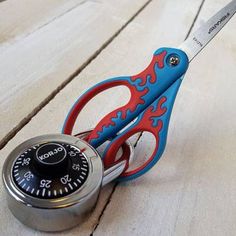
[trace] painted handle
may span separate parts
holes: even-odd
[[[129,102],[125,105],[111,112],[100,121],[88,138],[89,143],[96,148],[108,139],[113,137],[144,110],[148,106],[154,101],[173,83],[185,73],[188,67],[188,59],[185,53],[181,50],[169,48],[161,48],[156,51],[150,64],[144,71],[134,76],[128,77],[119,77],[107,80],[94,86],[79,98],[70,111],[64,124],[62,132],[66,134],[71,134],[76,119],[80,112],[87,103],[91,99],[104,90],[117,86],[124,85],[130,90],[131,96]],[[175,66],[171,66],[169,63],[169,58],[174,55],[179,57],[179,64]]]
[[[152,133],[155,138],[156,144],[155,148],[151,156],[147,161],[137,168],[131,171],[127,170],[117,179],[121,181],[133,179],[138,177],[146,173],[149,169],[153,167],[160,158],[165,148],[169,121],[174,101],[182,80],[178,79],[175,83],[168,88],[164,93],[147,108],[140,114],[138,118],[130,127],[125,130],[114,139],[110,142],[105,151],[103,159],[104,165],[107,168],[122,160],[128,159],[128,157],[124,154],[119,160],[115,160],[117,152],[126,140],[135,134],[139,132],[146,131]]]

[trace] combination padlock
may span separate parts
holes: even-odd
[[[27,226],[44,231],[61,231],[79,225],[83,220],[87,218],[88,213],[95,207],[101,187],[113,180],[123,172],[126,165],[126,161],[122,161],[108,169],[104,171],[103,163],[99,154],[95,149],[82,139],[72,136],[59,134],[39,136],[28,140],[16,147],[9,155],[4,163],[3,172],[3,180],[7,193],[7,199],[9,208],[15,217]],[[133,148],[128,142],[127,144],[130,150],[131,156],[133,153]],[[80,135],[81,138],[85,133]]]

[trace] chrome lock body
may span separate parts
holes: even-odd
[[[122,161],[108,169],[104,171],[103,164],[100,156],[96,150],[83,140],[73,136],[57,134],[45,135],[36,137],[26,141],[15,148],[9,155],[4,163],[3,172],[3,182],[7,192],[7,199],[9,208],[15,217],[24,224],[35,229],[45,231],[61,231],[79,225],[87,216],[95,206],[98,198],[101,186],[105,185],[120,175],[123,171],[127,161]],[[130,149],[130,153],[133,153],[132,146],[127,143]]]

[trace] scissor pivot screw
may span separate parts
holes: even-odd
[[[171,56],[169,59],[169,63],[171,66],[175,66],[179,64],[179,60],[180,61],[178,56],[174,55],[175,56]]]

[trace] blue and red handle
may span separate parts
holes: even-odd
[[[139,131],[148,131],[154,134],[157,145],[151,159],[157,160],[153,157],[161,150],[159,134],[163,129],[164,121],[171,114],[167,111],[172,109],[173,104],[168,106],[163,104],[169,104],[169,100],[173,101],[169,97],[163,96],[172,85],[174,88],[175,81],[180,81],[179,79],[184,75],[188,67],[188,59],[186,54],[182,51],[178,49],[168,48],[160,48],[154,54],[152,60],[148,67],[142,72],[134,76],[120,77],[109,79],[94,86],[82,95],[73,106],[66,119],[62,132],[66,134],[71,134],[76,120],[79,114],[86,104],[94,97],[101,92],[110,88],[122,85],[126,86],[130,90],[131,96],[129,102],[125,105],[116,109],[105,116],[96,126],[87,139],[92,146],[96,148],[108,139],[113,140],[108,147],[104,160],[106,165],[110,165],[114,160],[109,160],[108,156],[111,156],[109,149],[114,150],[121,146],[117,144],[122,143],[133,134]],[[150,124],[153,124],[148,117],[154,110],[155,102],[158,109],[153,113],[157,112],[159,115],[159,120],[154,127]],[[121,135],[116,136],[118,132],[122,129],[138,116],[140,116],[133,127],[133,125]],[[173,56],[177,56],[179,60],[178,65],[173,66],[169,63],[169,59]],[[126,173],[122,178],[124,178],[134,174],[131,173],[130,175]],[[172,92],[170,95],[175,97],[176,94]],[[164,120],[160,120],[161,116]],[[148,162],[145,166],[149,164]]]
[[[179,88],[182,81],[182,79],[178,79],[157,99],[139,115],[137,120],[133,124],[118,135],[109,143],[105,150],[103,157],[104,166],[109,167],[113,165],[117,162],[123,160],[127,160],[127,163],[129,163],[129,156],[124,152],[120,159],[116,161],[116,155],[121,146],[125,143],[125,141],[135,134],[143,131],[150,132],[154,136],[156,143],[155,147],[151,156],[140,166],[135,169],[131,170],[127,170],[129,166],[127,165],[126,171],[120,176],[118,180],[130,180],[138,177],[144,174],[155,165],[160,158],[165,148],[167,136],[168,128],[169,121],[174,102]]]

